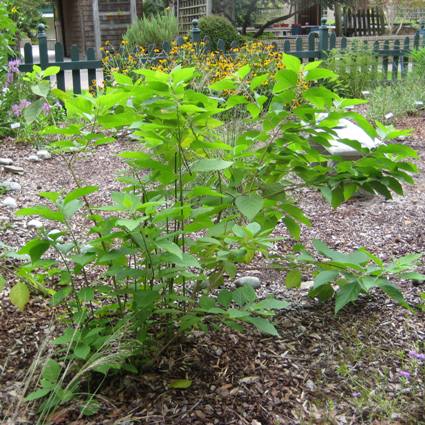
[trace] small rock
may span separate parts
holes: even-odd
[[[4,166],[5,165],[11,165],[13,164],[13,160],[8,158],[0,158],[0,165]]]
[[[39,150],[38,152],[37,150],[37,155],[40,159],[44,160],[51,159],[52,156],[49,151],[45,150]]]
[[[306,384],[305,382],[305,387],[309,390],[311,391],[315,391],[316,390],[316,386],[312,380],[307,380]]]
[[[11,173],[16,174],[22,174],[24,173],[24,169],[21,167],[10,165],[6,165],[5,167],[4,165],[4,170]]]
[[[32,162],[39,162],[41,161],[40,157],[34,154],[29,156],[28,157],[27,159]]]
[[[10,181],[5,181],[0,183],[0,187],[6,191],[8,192],[11,191],[19,191],[23,188],[22,187],[18,182]]]
[[[17,207],[17,203],[15,199],[11,197],[6,197],[2,202],[1,204],[6,207],[13,209],[16,209]]]
[[[300,288],[302,290],[307,290],[307,291],[311,289],[313,287],[314,283],[313,281],[304,281],[306,282],[302,282]]]
[[[27,225],[29,229],[30,228],[38,229],[42,227],[43,227],[43,223],[39,220],[35,219],[31,220],[30,220]]]
[[[241,287],[245,285],[251,286],[252,288],[256,289],[260,287],[261,286],[261,282],[259,278],[255,276],[246,276],[236,279],[234,283],[236,287]]]

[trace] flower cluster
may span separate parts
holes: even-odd
[[[114,72],[119,72],[123,74],[127,74],[136,79],[138,75],[133,72],[138,69],[147,68],[165,72],[169,72],[178,65],[185,67],[195,67],[198,71],[198,78],[195,83],[198,89],[202,89],[210,84],[229,76],[248,63],[252,69],[249,79],[268,72],[271,76],[284,67],[281,59],[281,55],[272,45],[257,41],[246,44],[240,47],[231,49],[227,52],[217,51],[211,51],[204,42],[195,44],[187,40],[179,46],[175,41],[167,52],[158,49],[148,52],[145,48],[141,47],[131,52],[124,44],[117,52],[107,43],[103,49],[104,55],[102,59],[106,76]],[[264,82],[264,87],[269,84],[270,79]]]
[[[413,359],[421,361],[425,361],[425,354],[423,353],[419,353],[415,351],[409,351],[409,357],[411,357]]]
[[[12,105],[11,109],[12,113],[15,117],[20,117],[24,109],[31,105],[31,102],[26,99],[23,99],[17,104]]]
[[[16,74],[20,73],[19,69],[20,61],[19,59],[17,59],[9,61],[7,70],[7,74],[5,84],[5,88],[8,88],[13,82]]]

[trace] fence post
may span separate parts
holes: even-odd
[[[197,19],[193,19],[192,21],[191,38],[192,42],[195,43],[199,43],[201,40],[201,31],[199,27],[198,28],[199,22]]]
[[[40,65],[42,69],[47,69],[49,60],[48,55],[47,36],[45,30],[45,25],[43,24],[39,24],[38,27],[38,32],[37,37],[39,41],[39,49],[40,61]]]
[[[320,57],[324,57],[326,52],[329,50],[329,32],[327,24],[327,20],[325,17],[321,18],[321,25],[319,28],[319,47]]]

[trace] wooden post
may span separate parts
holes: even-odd
[[[39,24],[38,27],[38,32],[37,37],[39,41],[39,50],[40,62],[40,66],[43,70],[47,68],[49,62],[48,53],[47,38],[45,30],[45,25],[43,24]]]
[[[99,9],[99,5],[98,0],[93,0],[92,4],[93,16],[94,31],[95,39],[96,55],[98,58],[100,54],[101,42],[101,29],[100,24]]]
[[[137,22],[138,17],[137,14],[137,1],[135,0],[130,0],[130,8],[131,24],[133,24],[136,22]]]
[[[336,34],[338,37],[342,36],[342,13],[341,4],[337,3],[336,5],[335,3],[335,20],[336,30]]]
[[[206,15],[208,16],[212,14],[212,5],[213,1],[211,0],[206,0]]]
[[[324,16],[321,20],[321,24],[319,28],[319,55],[321,58],[324,57],[329,49],[329,30],[327,24],[327,20]]]

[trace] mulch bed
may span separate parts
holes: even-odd
[[[100,393],[101,410],[95,417],[79,418],[76,406],[60,409],[50,420],[55,424],[271,424],[425,424],[425,387],[423,370],[405,383],[398,373],[410,366],[407,353],[411,350],[425,350],[424,313],[413,314],[399,307],[377,292],[334,316],[332,304],[322,305],[308,298],[306,290],[290,291],[285,288],[282,273],[265,271],[265,262],[260,258],[246,272],[257,274],[263,280],[259,295],[270,293],[293,302],[290,307],[275,319],[281,338],[264,337],[251,329],[242,334],[226,330],[206,334],[196,331],[170,347],[161,357],[158,367],[138,376],[112,378]],[[333,211],[314,191],[303,192],[300,203],[313,223],[312,228],[303,228],[302,239],[307,244],[314,238],[320,238],[336,249],[349,250],[362,246],[387,259],[413,252],[425,253],[425,116],[403,118],[397,125],[417,129],[405,143],[417,149],[421,157],[418,163],[421,170],[415,186],[406,188],[406,196],[387,201],[380,197],[353,200]],[[54,332],[52,311],[43,299],[35,297],[24,313],[17,312],[2,294],[0,300],[0,417],[13,414],[13,419],[6,423],[37,423],[32,408],[24,403],[16,410],[29,367],[43,342]],[[24,188],[15,197],[20,208],[38,202],[38,191],[71,189],[74,184],[58,158],[36,164],[25,160],[35,150],[30,146],[3,140],[1,156],[12,158],[25,169],[25,174],[16,178]],[[95,202],[101,203],[112,191],[120,188],[114,177],[124,165],[114,154],[123,149],[121,144],[102,146],[85,156],[77,165],[78,176],[88,184],[97,184],[103,189]],[[0,207],[0,241],[18,247],[33,234],[26,224],[27,219],[17,220],[9,210]],[[404,281],[402,288],[409,301],[417,302],[423,287]],[[192,379],[192,386],[185,390],[168,389],[170,379]],[[15,280],[10,273],[10,285]],[[283,244],[276,249],[286,249]]]

